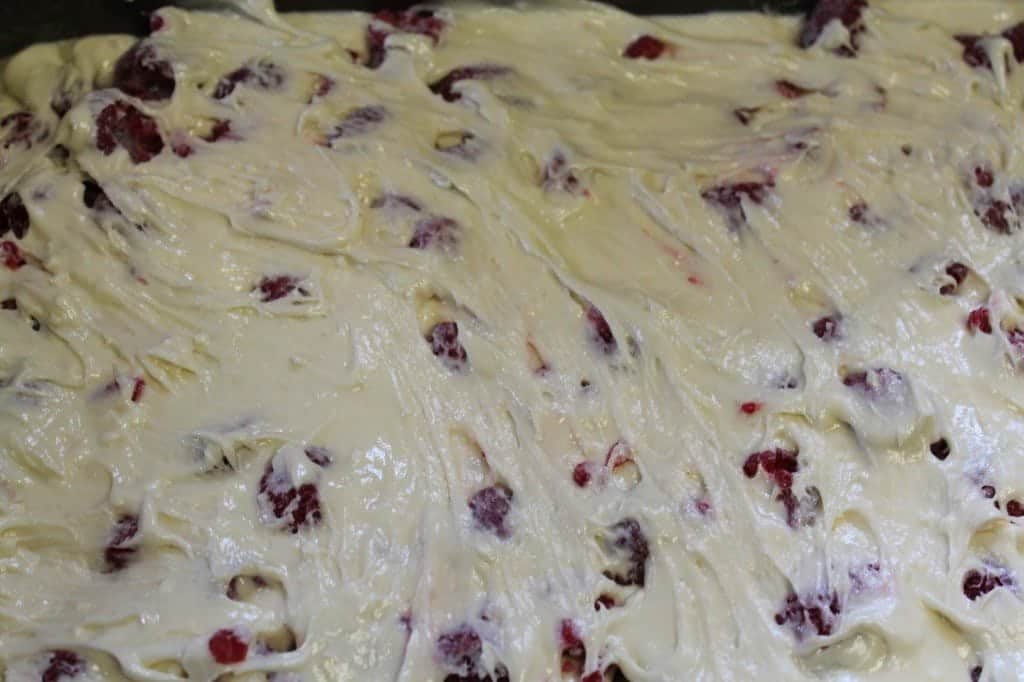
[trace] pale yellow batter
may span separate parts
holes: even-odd
[[[801,29],[801,18],[745,14],[645,20],[597,5],[505,9],[464,6],[416,13],[276,15],[265,0],[236,0],[230,13],[161,10],[146,41],[107,36],[29,48],[5,64],[0,113],[0,654],[6,680],[478,681],[1007,681],[1024,679],[1024,27],[1024,5],[1010,0],[827,0],[847,15]]]

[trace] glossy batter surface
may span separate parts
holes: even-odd
[[[220,12],[160,11],[146,40],[107,36],[31,48],[5,63],[0,118],[0,648],[6,680],[484,681],[1019,680],[1024,669],[1024,237],[1024,7],[1014,1],[828,0],[808,19],[747,14],[645,20],[593,4],[499,9],[469,6],[377,14],[281,15],[253,0]]]

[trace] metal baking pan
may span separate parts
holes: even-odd
[[[158,8],[169,4],[189,6],[214,4],[210,2],[169,2],[165,0],[12,0],[4,6],[4,27],[0,32],[0,55],[8,55],[32,43],[55,40],[97,33],[144,33],[149,13]],[[690,14],[714,11],[766,11],[774,13],[803,13],[813,4],[812,0],[619,0],[611,3],[634,14]],[[408,6],[411,2],[395,2],[371,0],[276,0],[279,11],[350,10],[372,11],[386,7]]]

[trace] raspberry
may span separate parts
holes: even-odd
[[[668,44],[662,40],[649,34],[643,34],[632,41],[624,48],[622,56],[631,59],[636,59],[657,60],[668,48]]]
[[[285,74],[281,67],[266,59],[260,59],[249,63],[225,75],[218,81],[212,94],[214,99],[224,99],[234,92],[237,86],[242,84],[264,90],[273,90],[281,87],[285,80]]]
[[[840,56],[851,57],[856,55],[859,48],[859,36],[865,29],[861,15],[868,6],[867,0],[819,0],[806,18],[797,41],[799,47],[806,49],[815,44],[828,24],[837,19],[848,30],[850,37],[850,44],[837,49],[836,54]]]
[[[838,622],[838,617],[841,612],[841,607],[837,591],[822,592],[802,597],[791,591],[787,596],[783,609],[775,615],[774,620],[778,626],[789,626],[797,641],[801,641],[812,632],[820,636],[830,636]]]
[[[248,639],[241,636],[233,629],[219,629],[211,636],[208,642],[208,649],[212,657],[218,664],[227,665],[241,663],[246,659],[249,647]]]
[[[119,146],[126,148],[133,163],[141,163],[148,162],[162,151],[164,142],[155,120],[125,101],[118,101],[106,106],[97,117],[96,146],[106,155],[110,155]]]
[[[430,344],[432,353],[441,360],[442,364],[450,370],[456,372],[464,372],[468,364],[468,354],[458,338],[458,324],[453,321],[443,321],[434,325],[427,334],[427,339]]]
[[[500,484],[481,489],[469,498],[468,505],[474,518],[479,526],[494,533],[502,539],[508,538],[511,534],[505,524],[507,516],[511,510],[511,504],[513,497],[512,491],[505,485]]]
[[[6,195],[0,203],[0,237],[11,231],[16,239],[23,239],[30,226],[30,219],[26,208],[18,191]]]
[[[160,101],[170,99],[174,92],[176,83],[172,66],[169,62],[157,58],[154,47],[144,41],[140,41],[123,54],[115,63],[113,77],[113,85],[126,94],[144,101]]]
[[[646,565],[650,555],[649,545],[645,534],[637,520],[626,517],[609,528],[610,534],[604,541],[605,553],[616,562],[603,571],[603,575],[618,584],[625,586],[633,585],[644,587],[646,579]]]
[[[86,661],[76,653],[70,650],[59,649],[50,651],[47,663],[41,674],[41,682],[58,682],[65,678],[74,678],[80,675],[85,671]]]

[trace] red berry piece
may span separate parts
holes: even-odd
[[[231,121],[226,119],[215,119],[209,132],[201,138],[207,142],[214,143],[221,139],[231,136],[232,130]],[[189,152],[184,155],[186,157],[192,152],[190,147]],[[179,150],[175,149],[176,154]]]
[[[416,222],[413,235],[410,239],[408,246],[415,249],[426,249],[435,248],[445,253],[452,254],[457,250],[461,234],[461,228],[457,222],[450,218],[439,216],[429,216]]]
[[[326,447],[320,446],[313,445],[305,447],[304,452],[309,460],[318,466],[324,468],[330,466],[332,462],[331,452]]]
[[[771,179],[765,182],[746,182],[718,185],[705,190],[701,194],[702,198],[723,213],[731,230],[738,231],[746,224],[746,216],[742,203],[742,198],[746,197],[748,201],[759,205],[763,203],[774,183]]]
[[[749,401],[741,404],[740,406],[740,410],[743,414],[750,415],[755,414],[762,409],[763,403],[755,401]]]
[[[131,396],[131,400],[134,404],[140,402],[144,394],[146,386],[146,381],[140,377],[134,380],[134,382]]]
[[[599,611],[603,609],[610,609],[617,606],[617,601],[615,597],[606,593],[602,593],[595,599],[594,606],[595,611]]]
[[[842,337],[842,332],[841,325],[843,316],[837,313],[832,315],[822,317],[814,321],[811,326],[814,334],[823,341],[828,342],[838,339]]]
[[[1019,63],[1024,62],[1024,22],[1020,22],[1008,28],[1001,33],[1002,37],[1012,44],[1014,60]]]
[[[850,206],[848,210],[848,216],[851,221],[866,226],[876,226],[881,223],[881,219],[867,203],[863,201],[858,201]]]
[[[953,295],[966,278],[969,272],[969,268],[965,265],[959,262],[951,262],[945,269],[945,273],[954,280],[954,282],[945,284],[940,287],[939,291],[941,295]]]
[[[864,0],[819,0],[805,20],[797,41],[800,48],[807,49],[816,43],[828,24],[835,20],[840,21],[850,34],[850,44],[836,50],[836,54],[840,56],[851,57],[856,55],[859,48],[859,38],[865,27],[862,18],[862,13],[868,6],[868,2]]]
[[[599,350],[606,355],[614,355],[617,351],[617,341],[606,319],[600,310],[595,306],[591,304],[587,304],[585,312],[585,319],[587,324],[589,337],[592,344]]]
[[[0,243],[0,257],[4,266],[13,271],[19,269],[27,263],[16,243],[6,240]]]
[[[457,323],[453,321],[443,321],[434,325],[429,331],[426,338],[430,344],[432,353],[441,360],[442,364],[450,370],[456,372],[462,372],[466,370],[468,363],[468,354],[458,338],[459,331]]]
[[[574,467],[572,475],[573,481],[577,486],[582,488],[589,485],[593,477],[591,470],[592,465],[589,461],[584,461],[579,463]]]
[[[96,145],[106,155],[110,155],[119,146],[126,148],[133,163],[146,163],[162,151],[164,143],[156,121],[127,102],[118,101],[106,106],[97,117]]]
[[[477,524],[482,528],[492,532],[502,539],[508,538],[511,534],[506,525],[506,519],[511,510],[513,495],[511,489],[504,485],[499,484],[479,490],[469,498],[468,505]]]
[[[322,74],[316,74],[314,84],[311,100],[324,97],[330,93],[336,84],[332,78]],[[353,58],[354,63],[358,56],[354,52],[350,52]]]
[[[150,33],[156,33],[163,29],[165,25],[165,21],[162,15],[157,12],[150,13],[149,22],[149,27]]]
[[[18,311],[18,306],[17,302],[15,298],[7,298],[0,301],[0,310],[14,311]]]
[[[124,546],[137,535],[139,528],[139,517],[135,515],[121,515],[115,523],[110,533],[107,545],[104,550],[105,572],[111,573],[123,570],[134,558],[137,552],[137,548],[133,546]]]
[[[391,209],[404,208],[418,212],[423,208],[419,201],[411,197],[400,195],[387,193],[373,199],[370,205],[371,209]]]
[[[241,635],[234,629],[219,629],[211,636],[208,642],[208,649],[215,662],[222,665],[229,665],[243,662],[247,658],[249,645],[248,638]]]
[[[994,183],[994,177],[991,169],[987,164],[976,166],[973,171],[973,178],[978,187],[985,188],[990,188]]]
[[[634,518],[625,518],[609,528],[609,533],[603,542],[605,551],[614,564],[603,571],[603,575],[618,584],[624,586],[634,585],[644,587],[646,579],[646,565],[650,555],[648,540],[639,523]]]
[[[774,615],[776,625],[789,627],[798,641],[802,641],[805,637],[815,634],[819,636],[829,636],[834,632],[842,608],[837,594],[834,590],[830,592],[821,592],[802,598],[792,591],[788,594],[782,610]]]
[[[972,34],[956,34],[953,38],[962,45],[962,60],[969,66],[973,68],[984,68],[991,69],[991,64],[987,52],[981,44],[981,40],[983,36]]]
[[[483,670],[480,659],[483,653],[482,641],[476,631],[467,624],[462,624],[441,634],[436,645],[438,663],[448,672],[443,682],[510,682],[507,668],[501,663],[496,664],[493,673]]]
[[[92,179],[87,179],[82,182],[83,188],[83,202],[87,208],[98,211],[114,210],[114,206],[100,185]]]
[[[342,138],[349,138],[367,134],[380,126],[389,116],[388,112],[383,106],[377,105],[359,107],[349,112],[341,122],[326,137],[328,142]]]
[[[849,372],[843,377],[842,382],[844,386],[854,389],[871,398],[879,398],[892,395],[903,387],[905,380],[901,373],[890,368],[872,368],[872,369]]]
[[[30,225],[29,215],[20,195],[18,192],[12,192],[4,197],[0,204],[0,237],[11,231],[16,239],[21,239],[25,237]]]
[[[7,115],[0,119],[0,127],[4,134],[3,148],[8,149],[16,145],[28,149],[32,147],[34,143],[43,140],[47,136],[48,132],[41,122],[28,111],[18,111]]]
[[[506,66],[494,64],[479,64],[460,67],[453,69],[437,80],[429,85],[429,89],[436,95],[440,95],[446,102],[454,102],[461,99],[462,94],[454,89],[455,84],[464,80],[489,80],[509,74],[513,70]]]
[[[989,311],[987,307],[982,306],[971,311],[968,315],[966,324],[969,331],[973,332],[976,330],[986,334],[992,334],[992,329]]]
[[[741,124],[746,126],[752,121],[756,114],[760,111],[760,107],[741,107],[733,110],[733,114]]]
[[[41,682],[58,682],[66,678],[72,679],[82,674],[86,667],[86,661],[76,653],[70,650],[58,649],[49,653],[46,665],[41,674]]]
[[[774,81],[774,86],[777,92],[786,99],[798,99],[817,92],[818,90],[806,88],[784,79]]]
[[[999,234],[1009,234],[1019,228],[1019,219],[1014,207],[1002,200],[984,197],[975,202],[974,211],[985,227]]]
[[[268,463],[260,480],[257,501],[261,513],[268,525],[275,525],[293,534],[304,528],[315,527],[321,523],[322,515],[317,486],[311,483],[304,483],[295,489],[287,469],[277,467],[274,457]]]
[[[277,64],[265,59],[261,59],[249,63],[223,76],[216,85],[212,95],[216,99],[224,99],[234,92],[239,84],[267,91],[280,88],[285,80],[285,73]]]
[[[1016,499],[1009,499],[1006,504],[1006,511],[1009,516],[1014,517],[1020,517],[1024,516],[1024,503]]]
[[[580,181],[566,159],[563,153],[556,150],[545,166],[541,186],[547,191],[562,191],[574,195],[587,194]]]
[[[929,445],[929,449],[932,455],[941,461],[944,461],[949,455],[951,451],[948,441],[944,438],[940,438]]]
[[[154,47],[144,41],[140,41],[122,55],[115,63],[113,77],[113,86],[130,96],[146,101],[160,101],[170,99],[174,92],[176,83],[173,69],[170,63],[157,57]]]
[[[446,22],[438,16],[434,10],[426,8],[415,8],[402,11],[398,11],[387,9],[377,12],[372,19],[366,33],[367,51],[366,67],[373,69],[378,68],[384,61],[387,54],[385,43],[387,36],[394,32],[426,35],[436,46],[446,26]]]
[[[980,487],[980,491],[983,497],[987,499],[993,499],[996,495],[996,490],[994,486],[990,485],[984,485]]]
[[[253,287],[252,291],[258,291],[261,301],[267,303],[279,300],[286,297],[297,290],[304,295],[308,295],[308,292],[300,286],[302,279],[298,277],[290,275],[272,275],[265,276]]]
[[[624,48],[622,56],[629,59],[638,59],[655,60],[661,57],[668,48],[668,44],[664,41],[654,36],[647,34],[643,34],[632,41]]]
[[[1015,584],[1012,578],[1004,569],[996,572],[989,571],[989,567],[984,567],[980,570],[972,569],[965,573],[962,583],[962,591],[969,600],[974,601],[999,587],[1010,587]]]
[[[970,673],[970,678],[971,682],[980,682],[982,671],[983,673],[983,667],[980,665],[976,665],[971,668]]]
[[[560,622],[558,631],[561,650],[561,670],[563,674],[580,675],[583,671],[586,659],[586,649],[579,632],[578,626],[572,619],[564,619]]]

